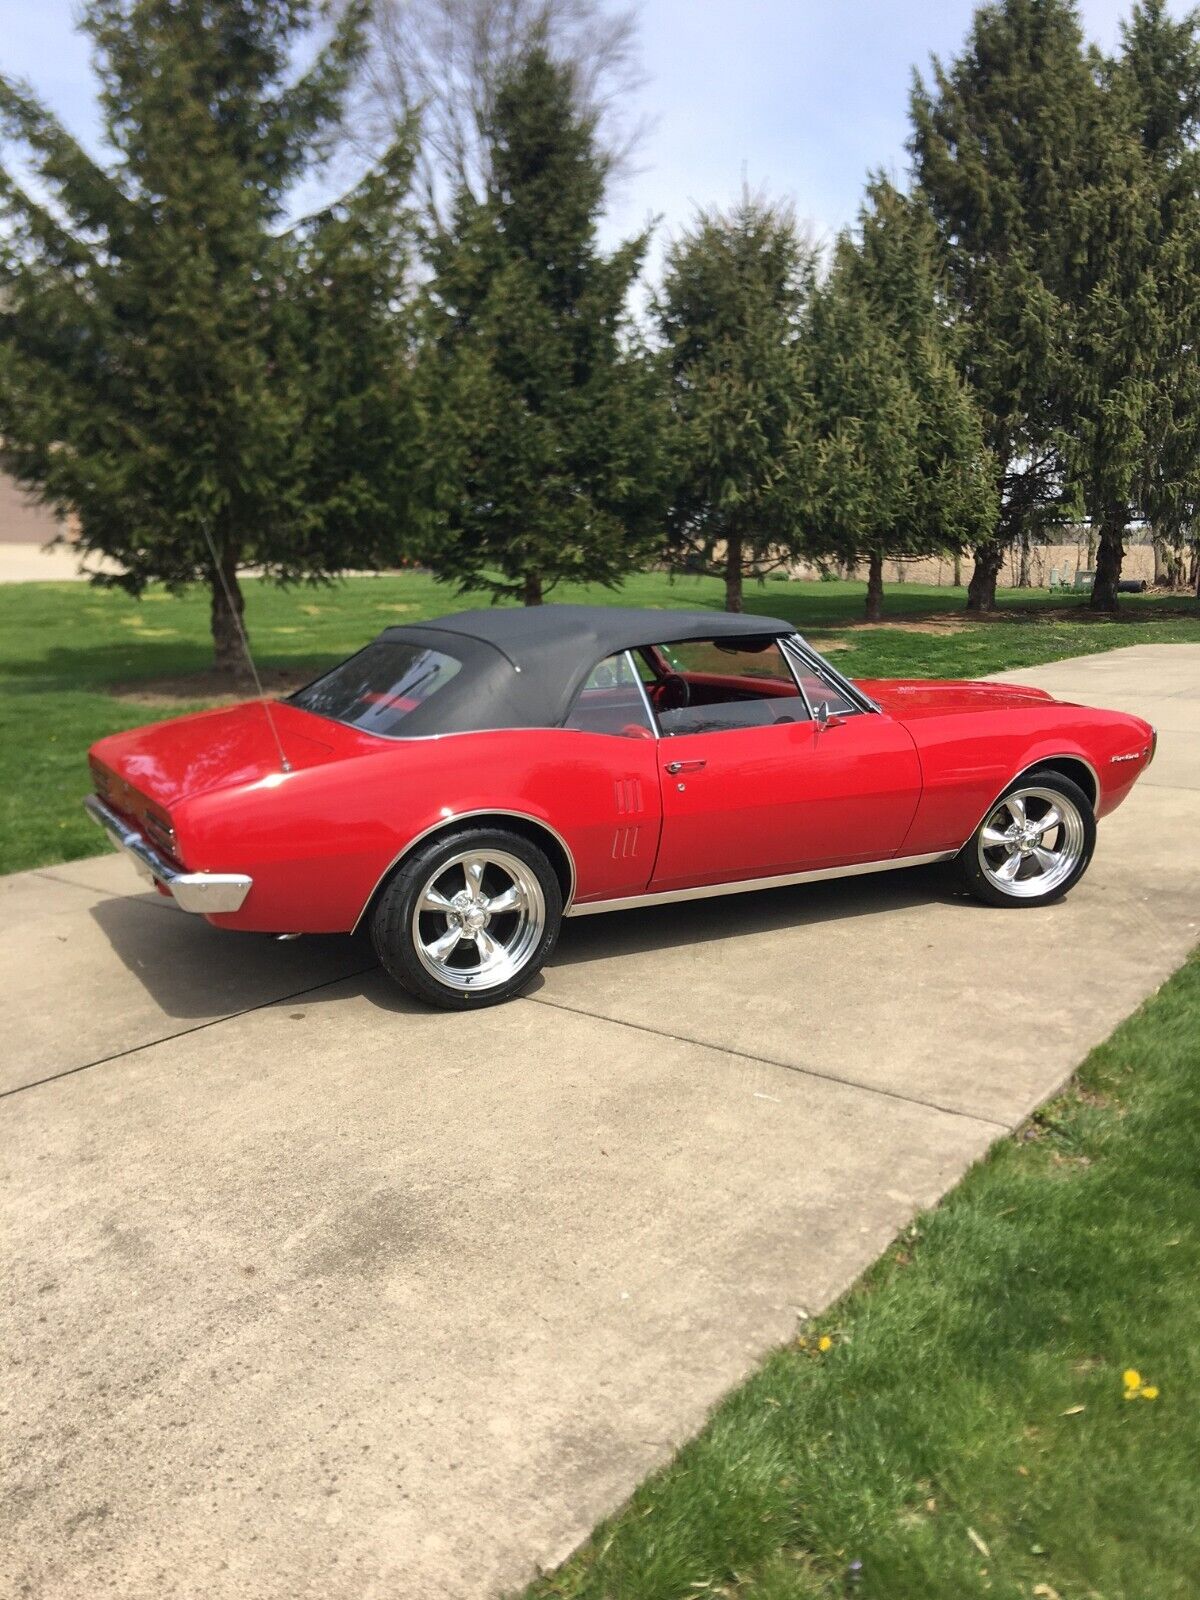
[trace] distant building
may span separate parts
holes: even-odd
[[[39,505],[8,475],[0,471],[0,544],[44,545],[57,536],[61,526],[51,511]]]

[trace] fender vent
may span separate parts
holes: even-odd
[[[615,792],[616,810],[618,815],[639,815],[643,809],[641,782],[638,777],[617,779],[614,786]]]
[[[635,826],[616,829],[614,837],[612,855],[613,860],[627,859],[635,855],[638,847],[640,827]]]

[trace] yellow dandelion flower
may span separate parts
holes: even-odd
[[[1123,1380],[1124,1384],[1127,1389],[1136,1389],[1140,1387],[1142,1382],[1140,1373],[1135,1369],[1126,1369],[1123,1374]]]
[[[1159,1396],[1159,1390],[1157,1386],[1151,1385],[1141,1387],[1140,1394],[1143,1399],[1154,1401]]]
[[[1138,1388],[1128,1388],[1124,1390],[1123,1398],[1128,1401],[1138,1398],[1140,1392]]]
[[[821,1352],[826,1352],[831,1348],[833,1340],[828,1334],[821,1336],[818,1342],[818,1347]]]

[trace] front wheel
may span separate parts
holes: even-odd
[[[409,992],[433,1005],[452,1010],[476,1009],[511,998],[531,980],[554,949],[562,919],[562,890],[547,856],[526,838],[506,830],[476,829],[444,837],[416,850],[399,868],[378,899],[371,917],[371,940],[383,968]]]
[[[1077,784],[1054,770],[1039,770],[1020,778],[995,804],[958,857],[959,867],[968,889],[980,899],[997,906],[1025,906],[1050,903],[1065,895],[1087,869],[1096,843],[1096,822],[1087,796]]]

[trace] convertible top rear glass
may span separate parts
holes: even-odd
[[[459,673],[463,662],[453,656],[400,639],[379,639],[292,696],[292,703],[306,710],[388,738],[404,734],[403,722],[428,701]]]

